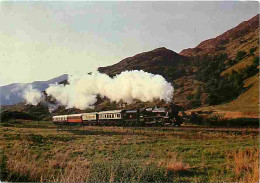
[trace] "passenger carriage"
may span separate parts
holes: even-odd
[[[54,123],[59,125],[60,123],[60,125],[63,124],[67,123],[67,119],[68,115],[61,115],[57,116],[53,116],[52,118],[53,122]]]
[[[109,111],[106,111],[98,112],[98,124],[101,125],[121,125],[123,121],[123,117],[122,114],[123,110],[113,110]]]
[[[83,120],[82,122],[82,115],[84,114],[71,114],[73,115],[69,115],[68,114],[67,119],[68,124],[76,125],[77,124],[82,124]]]
[[[98,112],[94,112],[90,113],[83,113],[82,116],[82,120],[84,125],[96,125],[98,122]]]

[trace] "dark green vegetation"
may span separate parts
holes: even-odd
[[[233,70],[230,74],[221,75],[224,70],[231,64],[230,60],[226,63],[224,62],[228,59],[226,54],[221,54],[214,56],[205,56],[197,60],[195,63],[198,68],[196,74],[196,79],[204,83],[205,90],[208,95],[207,102],[208,104],[213,105],[219,104],[225,102],[232,100],[239,96],[246,88],[243,87],[244,85],[243,81],[248,78],[258,73],[257,67],[259,66],[259,57],[254,57],[251,65],[249,65],[244,69],[239,70],[238,72]],[[237,57],[240,57],[234,62],[236,63],[240,60],[242,56],[245,57],[244,53],[246,54],[246,52],[237,52]]]
[[[26,105],[18,104],[11,107],[7,107],[3,109],[1,109],[0,114],[0,122],[5,121],[13,120],[15,119],[34,120],[41,120],[45,118],[50,118],[51,115],[48,109],[48,106],[42,103],[39,104],[35,106],[31,105]]]
[[[40,122],[9,122],[9,126],[1,127],[1,136],[2,140],[0,145],[1,149],[1,180],[10,181],[36,181],[59,182],[224,182],[222,181],[231,182],[237,181],[252,182],[258,179],[258,129],[200,128],[196,127],[166,128],[131,128],[109,127],[85,127],[84,130],[80,127],[75,127],[69,130],[57,130],[55,126],[50,122],[38,121]],[[243,163],[245,167],[240,167]]]

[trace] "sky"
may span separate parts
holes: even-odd
[[[0,2],[0,86],[6,85],[12,83],[26,83],[36,81],[47,80],[63,74],[85,74],[95,70],[99,67],[114,64],[125,58],[145,51],[149,51],[159,47],[165,47],[178,53],[184,49],[194,47],[204,40],[215,37],[236,26],[243,21],[247,20],[259,13],[259,6],[258,2],[233,1],[227,2],[201,2],[192,1],[190,2],[167,1],[141,2],[118,1],[114,2],[94,2],[88,1],[82,2],[74,2],[66,1],[62,2],[42,1],[10,2]]]

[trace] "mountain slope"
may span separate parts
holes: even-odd
[[[234,100],[226,104],[216,106],[217,109],[228,111],[238,111],[248,113],[254,113],[259,114],[259,74],[256,75],[251,77],[246,80],[245,81],[245,87],[248,87],[247,91],[243,93],[238,97]]]
[[[0,104],[3,105],[12,105],[23,101],[22,94],[25,89],[30,85],[32,85],[32,87],[40,91],[44,91],[50,84],[52,84],[66,80],[68,77],[67,73],[58,77],[51,79],[47,81],[37,81],[30,83],[23,84],[21,83],[16,83],[8,85],[2,86],[0,88]]]
[[[234,28],[214,38],[204,41],[194,48],[184,49],[179,54],[189,57],[201,59],[205,55],[216,55],[221,53],[225,53],[230,61],[237,61],[233,64],[228,66],[227,65],[225,70],[222,73],[222,77],[226,74],[230,74],[234,71],[240,73],[244,71],[251,65],[253,64],[252,60],[259,55],[259,14],[249,20],[243,22]],[[219,105],[213,107],[218,110],[231,111],[238,111],[247,113],[250,112],[257,114],[259,113],[259,75],[257,74],[248,78],[243,81],[246,90],[240,94],[237,98],[229,102]],[[245,56],[240,59],[236,58],[239,52],[244,52]],[[250,49],[255,49],[254,53],[250,53]],[[213,108],[209,106],[208,109]]]
[[[109,74],[107,75],[113,76],[127,70],[143,70],[150,73],[159,74],[163,75],[164,70],[162,69],[165,67],[178,65],[180,62],[184,62],[187,58],[178,54],[171,50],[170,50],[163,47],[162,48],[158,48],[151,51],[146,52],[135,55],[136,56],[126,58],[122,60],[118,63],[110,66],[104,67],[99,67],[98,70],[99,72]]]
[[[249,51],[250,48],[259,44],[259,38],[258,40],[259,34],[259,14],[249,20],[241,23],[237,26],[214,38],[207,40],[204,41],[194,48],[190,48],[182,50],[179,54],[185,56],[191,57],[204,55],[207,54],[214,54],[222,52],[225,52],[230,58],[234,58],[236,56],[236,52],[239,51],[244,50]]]

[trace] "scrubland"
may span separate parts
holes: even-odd
[[[12,182],[16,181],[37,182],[225,182],[258,182],[259,178],[259,133],[258,129],[200,128],[187,128],[183,127],[177,128],[148,128],[98,127],[74,127],[59,129],[50,122],[14,122],[4,123],[1,127],[1,180]]]

